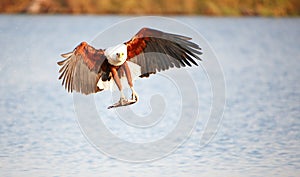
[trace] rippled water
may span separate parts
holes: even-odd
[[[58,75],[56,63],[59,59],[59,54],[73,48],[78,42],[92,40],[94,36],[111,25],[129,17],[93,16],[7,16],[1,15],[0,20],[0,44],[1,48],[0,61],[0,116],[0,176],[299,176],[300,172],[300,110],[299,106],[300,100],[299,69],[300,19],[240,18],[176,17],[176,19],[189,25],[205,37],[215,51],[223,68],[226,84],[226,107],[221,125],[217,134],[211,142],[203,148],[199,146],[200,137],[205,122],[200,119],[197,123],[191,136],[186,142],[170,155],[155,161],[144,163],[130,163],[113,159],[100,152],[86,140],[79,127],[73,105],[73,97],[65,92],[57,79]],[[209,113],[210,98],[211,94],[204,75],[200,75],[197,81],[203,94],[199,96],[203,104],[201,117],[206,117]],[[106,119],[107,123],[112,125],[112,130],[118,130],[119,126],[114,119]],[[155,79],[151,78],[139,86],[156,83]],[[156,88],[157,92],[164,92],[167,87]],[[151,131],[154,137],[162,132]],[[129,137],[121,133],[120,137],[125,139]],[[105,99],[100,93],[95,97]],[[104,93],[106,100],[111,95]],[[148,96],[146,92],[140,94]],[[142,115],[144,111],[139,110]],[[107,106],[107,101],[103,106]]]

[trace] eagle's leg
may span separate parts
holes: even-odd
[[[132,100],[137,101],[138,101],[138,97],[139,99],[138,95],[133,86],[133,84],[130,70],[127,62],[125,61],[123,65],[125,72],[128,83],[128,85],[129,85],[132,92]]]
[[[120,98],[119,102],[122,106],[123,105],[126,103],[126,99],[124,94],[123,91],[122,85],[120,79],[118,75],[118,72],[116,67],[112,67],[111,70],[114,80],[120,92]]]

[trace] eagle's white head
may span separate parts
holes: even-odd
[[[120,44],[115,46],[107,48],[104,53],[108,60],[108,61],[111,65],[118,66],[122,65],[126,60],[127,58],[127,46],[124,44]]]

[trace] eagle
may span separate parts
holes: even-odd
[[[108,108],[128,105],[137,102],[139,97],[134,88],[133,81],[137,78],[141,78],[148,77],[152,74],[170,69],[171,68],[179,68],[193,65],[198,66],[198,62],[202,59],[198,56],[202,54],[201,49],[198,44],[191,42],[192,38],[181,35],[169,33],[154,29],[144,27],[128,41],[105,49],[97,49],[85,42],[82,42],[71,52],[60,55],[65,59],[56,63],[60,66],[59,73],[60,73],[59,80],[62,80],[62,84],[69,93],[75,91],[86,95],[99,92],[111,88],[111,83],[115,83],[115,84],[120,92],[120,98],[118,102]],[[122,81],[125,77],[127,82],[132,92],[131,99],[126,99],[122,89],[124,85]]]

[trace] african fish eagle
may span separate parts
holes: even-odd
[[[198,66],[197,60],[202,61],[198,55],[202,54],[201,49],[198,45],[190,41],[192,38],[180,35],[168,33],[153,29],[147,28],[142,28],[136,35],[127,42],[105,49],[96,49],[85,42],[81,42],[73,51],[60,56],[67,58],[57,63],[61,67],[59,71],[60,75],[58,79],[62,79],[62,84],[68,92],[76,91],[85,94],[95,93],[107,89],[106,82],[114,81],[120,93],[120,99],[118,104],[125,105],[126,99],[123,90],[121,79],[124,76],[126,76],[128,84],[132,92],[132,100],[138,101],[139,97],[133,86],[133,76],[132,72],[138,73],[138,76],[142,78],[161,71],[176,67],[177,68],[194,65]]]

